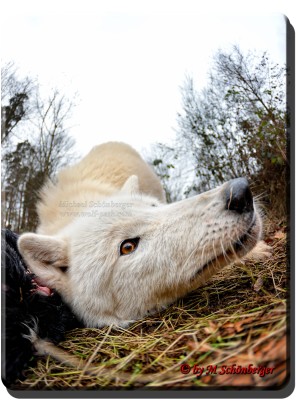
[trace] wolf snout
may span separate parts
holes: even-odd
[[[249,185],[247,178],[238,178],[232,180],[228,182],[228,185],[226,189],[226,209],[235,211],[241,214],[247,212],[253,212],[253,199],[251,191]]]

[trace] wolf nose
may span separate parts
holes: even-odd
[[[229,181],[228,186],[226,190],[226,209],[235,211],[239,213],[249,212],[253,211],[253,199],[251,191],[249,187],[249,184],[246,178],[237,178]]]

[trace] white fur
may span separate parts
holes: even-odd
[[[161,185],[155,174],[132,148],[122,143],[107,143],[94,149],[80,163],[61,172],[56,184],[48,184],[43,191],[42,200],[38,207],[40,219],[39,234],[23,234],[19,240],[19,248],[30,268],[39,278],[43,284],[56,289],[88,326],[99,327],[105,325],[127,326],[131,322],[159,309],[203,284],[216,271],[248,253],[256,244],[261,235],[261,218],[254,207],[254,213],[239,214],[225,209],[225,192],[227,184],[189,199],[167,205]],[[125,239],[140,237],[139,246],[130,255],[120,255],[120,245]],[[237,253],[232,247],[252,226],[251,234]],[[67,265],[68,270],[62,270]]]

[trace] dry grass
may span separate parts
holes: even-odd
[[[211,388],[231,386],[240,387],[280,387],[287,378],[286,307],[287,286],[286,259],[286,236],[284,228],[276,228],[269,226],[267,242],[273,247],[273,256],[263,263],[247,262],[227,268],[217,275],[205,286],[169,307],[166,311],[138,322],[127,329],[77,329],[67,334],[66,340],[60,345],[67,351],[82,359],[86,364],[84,369],[79,370],[59,364],[49,357],[40,358],[36,367],[28,370],[26,380],[15,385],[16,389],[75,389],[160,388]],[[230,375],[204,374],[198,378],[191,372],[185,375],[180,372],[181,364],[197,365],[205,368],[209,365],[217,365],[219,370],[222,365],[260,366],[276,368],[273,373],[262,377],[257,374]]]

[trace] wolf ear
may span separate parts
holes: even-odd
[[[33,234],[32,232],[21,236],[18,241],[18,247],[20,252],[28,266],[28,267],[39,279],[42,284],[51,288],[55,288],[59,291],[64,291],[62,294],[64,295],[67,288],[67,276],[65,272],[68,265],[68,259],[67,242],[57,237]]]
[[[121,192],[125,194],[130,194],[139,193],[139,186],[138,177],[135,175],[131,175],[126,181],[123,185],[121,189]]]

